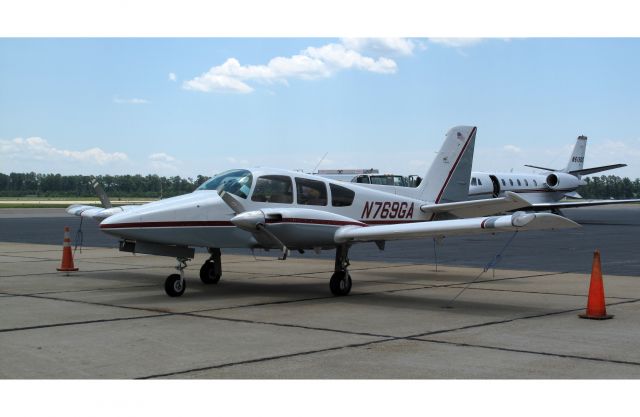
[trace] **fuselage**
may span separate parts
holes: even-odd
[[[224,248],[229,247],[265,247],[264,242],[259,242],[253,234],[234,225],[231,220],[237,213],[218,195],[221,190],[234,195],[246,211],[260,210],[268,214],[266,222],[291,249],[311,249],[335,247],[334,236],[336,228],[348,225],[393,224],[429,220],[431,216],[420,211],[421,200],[392,193],[296,172],[272,169],[228,170],[216,176],[192,193],[142,205],[108,217],[100,225],[101,230],[122,239],[177,245]]]
[[[472,172],[469,190],[469,199],[473,200],[500,197],[507,191],[516,192],[533,204],[556,202],[564,198],[566,194],[574,192],[584,182],[572,175],[560,172],[554,172],[547,174],[501,173]]]

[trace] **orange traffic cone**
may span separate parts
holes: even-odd
[[[75,268],[74,265],[72,253],[71,248],[71,240],[69,234],[70,230],[68,226],[64,228],[63,253],[61,265],[57,270],[59,271],[66,272],[78,271],[78,268]]]
[[[603,282],[601,270],[600,254],[599,250],[595,250],[594,255],[591,276],[588,299],[587,308],[585,314],[580,314],[579,317],[587,319],[603,320],[615,317],[606,313],[605,299]]]

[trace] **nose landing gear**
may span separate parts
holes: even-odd
[[[165,282],[165,291],[168,295],[172,297],[176,297],[181,296],[184,292],[186,288],[186,282],[184,279],[184,274],[183,270],[187,267],[187,258],[177,258],[177,264],[176,268],[179,272],[179,274],[173,274],[169,275]]]

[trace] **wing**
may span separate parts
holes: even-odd
[[[106,208],[94,206],[84,205],[71,205],[66,209],[66,213],[74,215],[93,219],[97,221],[101,221],[108,217],[113,215],[119,213],[129,210],[135,207],[139,207],[139,205],[128,205]]]
[[[546,203],[540,203],[532,204],[528,210],[539,211],[568,208],[584,207],[588,206],[611,205],[619,204],[640,203],[640,199],[629,199],[625,200],[597,200],[575,201],[560,202]]]
[[[498,213],[511,211],[523,208],[527,209],[532,205],[526,200],[515,192],[506,191],[504,197],[479,200],[463,201],[459,202],[436,204],[425,204],[420,207],[421,211],[434,214],[447,213],[459,218],[483,216]]]
[[[512,215],[437,221],[403,224],[362,227],[356,226],[344,226],[336,231],[334,238],[337,243],[410,239],[429,237],[437,237],[478,234],[490,234],[498,232],[559,229],[581,227],[576,223],[564,217],[546,213],[527,213],[517,212]]]

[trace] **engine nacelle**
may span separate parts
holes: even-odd
[[[550,189],[555,190],[561,190],[574,189],[581,185],[585,185],[584,181],[570,174],[556,172],[549,174],[546,178],[545,186]]]

